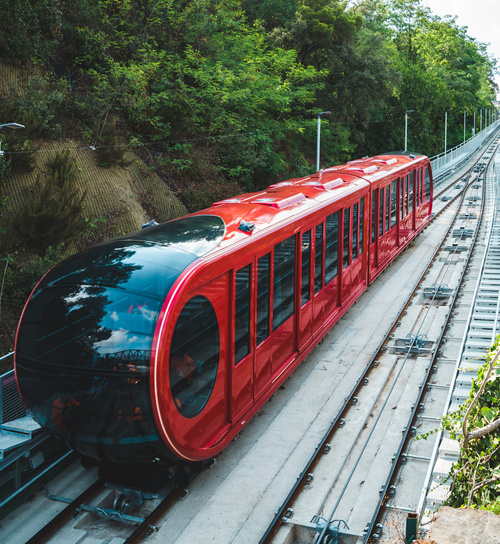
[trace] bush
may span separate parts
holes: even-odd
[[[122,144],[119,139],[115,118],[109,123],[104,126],[99,138],[96,150],[97,154],[97,164],[100,166],[109,167],[115,165],[124,168],[130,165],[132,161],[126,159],[125,154],[128,147]]]
[[[70,156],[70,151],[56,154],[49,162],[47,175],[38,175],[33,191],[27,199],[17,219],[13,221],[16,235],[22,243],[41,248],[46,248],[50,245],[57,244],[62,241],[69,241],[78,235],[85,228],[85,223],[81,216],[86,191],[81,191],[75,182],[77,167]]]

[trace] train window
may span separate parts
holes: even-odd
[[[379,237],[383,235],[384,221],[384,189],[382,188],[380,189],[379,204]]]
[[[259,344],[269,336],[270,295],[270,278],[271,254],[269,253],[258,259],[257,270],[257,329],[256,333],[257,339],[257,345]]]
[[[273,330],[275,330],[289,318],[294,314],[295,288],[295,260],[296,236],[292,236],[274,246],[274,271],[273,294]]]
[[[423,203],[424,199],[424,170],[423,167],[420,171],[420,186],[419,184],[420,190],[420,194],[419,199],[420,205]]]
[[[18,351],[19,355],[49,366],[64,363],[76,368],[91,368],[96,371],[117,369],[121,370],[148,371],[155,327],[158,319],[162,301],[139,293],[130,293],[125,290],[81,285],[77,286],[63,286],[41,288],[33,298],[25,317],[25,323],[19,336],[24,339]]]
[[[414,189],[415,171],[410,172],[409,181],[409,192],[408,196],[409,204],[409,212],[410,214],[413,210],[414,206]]]
[[[190,299],[182,309],[175,326],[171,346],[169,371],[170,385],[175,404],[180,413],[187,418],[192,418],[199,414],[206,404],[212,392],[216,377],[220,351],[220,341],[217,317],[211,303],[206,297],[198,295]]]
[[[400,219],[402,220],[405,216],[404,202],[405,200],[405,176],[400,177]]]
[[[415,207],[418,207],[420,204],[420,200],[421,180],[421,170],[417,170],[416,172],[415,185]]]
[[[385,187],[386,197],[386,202],[385,217],[386,225],[385,227],[385,231],[388,232],[390,228],[391,212],[391,200],[390,189],[390,185],[389,185]]]
[[[359,216],[359,203],[355,203],[353,206],[352,234],[352,259],[353,261],[357,258],[358,254],[358,230],[359,224],[358,226]]]
[[[317,225],[315,229],[315,293],[319,292],[323,287],[323,275],[324,267],[323,269],[324,237],[324,227],[322,222],[321,224]]]
[[[326,221],[325,250],[325,284],[327,284],[337,276],[338,272],[338,256],[339,234],[339,210],[327,216]]]
[[[391,228],[395,226],[397,222],[397,188],[398,180],[393,180],[391,184]]]
[[[302,267],[301,290],[301,304],[303,305],[310,300],[310,284],[311,276],[310,272],[311,256],[311,229],[306,232],[302,234]]]
[[[360,202],[360,211],[359,232],[359,254],[360,256],[363,252],[364,232],[364,213],[365,201],[365,197],[363,197]]]
[[[235,279],[236,284],[235,289],[235,338],[234,342],[235,356],[235,365],[241,361],[250,351],[250,312],[251,290],[251,266],[250,264],[236,272]]]
[[[344,209],[343,216],[343,227],[344,231],[343,240],[343,266],[344,270],[349,264],[350,246],[351,239],[350,224],[350,212],[351,212],[350,208],[346,208],[348,209]]]
[[[431,191],[431,187],[430,172],[428,167],[426,167],[425,170],[425,184],[426,202],[430,202]]]
[[[405,217],[408,216],[409,212],[409,176],[405,176]]]
[[[377,203],[377,199],[379,190],[377,188],[372,194],[372,218],[371,235],[371,239],[372,243],[375,242],[376,236],[376,219]]]

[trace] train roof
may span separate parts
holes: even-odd
[[[259,192],[243,194],[214,203],[210,208],[197,212],[192,216],[209,214],[221,217],[227,227],[222,245],[226,246],[251,235],[264,231],[273,224],[281,221],[298,217],[325,203],[345,197],[386,177],[396,175],[413,164],[421,162],[426,156],[402,152],[393,152],[351,161],[345,164],[327,168],[309,176],[289,180],[270,185],[267,189]]]
[[[401,171],[426,157],[393,153],[353,161],[322,170],[315,174],[274,184],[260,192],[244,194],[215,203],[211,207],[188,216],[104,242],[72,257],[57,266],[40,282],[40,287],[71,285],[106,285],[125,289],[130,281],[154,297],[161,294],[145,287],[149,283],[151,262],[166,267],[160,274],[165,280],[155,288],[163,292],[178,276],[190,263],[219,249],[247,241],[282,221],[292,221],[335,200],[355,194],[361,189],[367,189],[371,183]],[[116,274],[116,270],[129,269],[130,274]]]

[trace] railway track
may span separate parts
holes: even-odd
[[[438,359],[456,306],[460,291],[484,217],[483,231],[488,231],[491,214],[485,214],[485,199],[492,199],[493,189],[491,182],[487,185],[474,166],[462,178],[463,184],[452,183],[440,193],[447,204],[441,207],[436,216],[447,212],[455,203],[454,218],[444,239],[364,373],[356,387],[346,399],[342,410],[302,474],[299,482],[278,512],[261,542],[338,542],[353,543],[379,541],[392,542],[412,536],[402,530],[416,530],[416,521],[422,515],[421,490],[425,485],[426,462],[432,460],[433,440],[413,441],[417,434],[433,432],[439,425],[440,412],[435,413],[435,405],[442,405],[454,376],[454,367]],[[312,513],[311,489],[317,479],[325,488],[313,494],[321,499]],[[336,462],[332,465],[328,457],[332,451],[336,453]],[[346,427],[354,428],[352,435],[346,436]],[[454,190],[461,191],[453,197],[448,194]],[[435,375],[439,371],[439,384],[435,384]],[[301,520],[296,520],[296,512],[301,512]],[[376,382],[368,388],[368,380]],[[398,427],[402,433],[393,432]]]
[[[370,431],[363,428],[368,421],[377,418],[382,421],[385,416],[372,416],[373,409],[369,409],[364,415],[360,415],[363,408],[375,407],[378,399],[385,395],[382,377],[384,373],[389,374],[398,374],[401,379],[406,373],[414,380],[414,374],[424,366],[420,360],[415,363],[414,359],[422,359],[423,350],[415,357],[414,348],[425,349],[423,338],[429,331],[424,331],[420,328],[413,332],[408,342],[405,335],[400,335],[399,331],[413,329],[408,321],[415,313],[417,306],[409,295],[403,311],[406,315],[392,317],[388,342],[381,342],[371,350],[377,352],[376,356],[370,361],[364,363],[363,371],[359,373],[359,364],[357,370],[356,379],[351,378],[349,388],[340,390],[340,384],[345,385],[338,379],[340,402],[338,398],[332,413],[339,413],[334,421],[330,422],[329,429],[330,435],[323,434],[314,449],[321,452],[317,460],[313,460],[311,464],[302,462],[304,454],[297,455],[297,459],[294,459],[293,452],[284,457],[275,456],[279,459],[273,461],[270,465],[281,462],[294,464],[295,475],[293,479],[300,481],[306,492],[318,487],[318,481],[323,480],[319,472],[322,461],[334,458],[338,461],[339,453],[335,444],[340,434],[340,442],[345,443],[344,447],[347,452],[348,446],[344,436],[360,422],[359,430],[351,431],[359,441],[353,442],[350,448],[354,453],[364,448],[357,445],[363,438],[363,434],[367,434],[379,441],[378,431]],[[200,488],[205,487],[205,494],[211,497],[212,492],[217,486],[217,479],[223,479],[229,485],[228,469],[234,473],[240,473],[239,485],[243,487],[240,497],[245,497],[245,486],[251,486],[254,472],[251,465],[256,463],[247,459],[250,454],[250,444],[237,440],[230,447],[228,451],[221,454],[225,467],[216,464],[212,470],[207,470],[200,474],[190,487],[192,489],[188,497],[182,501],[177,500],[183,496],[184,491],[179,491],[177,495],[168,494],[168,498],[163,501],[155,497],[153,506],[138,514],[134,513],[134,516],[141,519],[136,520],[137,529],[132,525],[120,524],[121,528],[118,532],[123,542],[138,542],[149,532],[148,541],[167,541],[183,542],[193,541],[191,530],[199,531],[200,524],[192,523],[192,518],[196,517],[206,521],[212,515],[208,512],[203,514],[202,502],[204,498],[196,499],[196,495]],[[302,529],[308,537],[316,535],[319,540],[331,532],[331,525],[321,521],[320,517],[312,518],[318,522],[319,532],[316,527],[312,532],[308,521],[304,521],[305,528],[299,523],[291,523],[297,519],[301,511],[300,517],[307,520],[306,510],[301,508],[301,501],[310,499],[301,499],[297,488],[290,493],[290,498],[297,500],[297,505],[288,506],[288,500],[278,508],[277,525],[282,525],[281,529],[275,531],[275,525],[266,532],[266,538],[261,540],[270,541],[271,536],[277,541],[283,538],[283,534],[286,533],[285,538],[290,538],[290,527],[298,535]],[[296,371],[294,384],[285,384],[286,395],[279,391],[262,412],[263,418],[256,418],[256,423],[252,422],[252,426],[245,430],[245,436],[250,435],[258,442],[260,433],[264,434],[263,426],[268,428],[270,424],[283,427],[283,423],[280,419],[285,403],[290,396],[301,392],[300,381],[312,368],[312,364],[305,363]],[[381,532],[378,526],[380,519],[387,518],[386,507],[390,499],[394,499],[392,484],[387,480],[377,488],[377,493],[381,499],[379,513],[374,512],[372,518],[368,519],[365,513],[362,529],[348,530],[339,523],[338,532],[343,529],[343,534],[353,533],[353,542],[379,539],[387,532],[382,524]],[[208,540],[213,524],[224,523],[231,526],[235,517],[235,524],[240,518],[244,520],[243,527],[247,524],[252,524],[256,516],[269,518],[269,512],[262,516],[262,508],[254,507],[251,515],[241,503],[235,504],[232,494],[228,494],[227,498],[222,500],[217,498],[212,500],[224,509],[224,502],[227,508],[227,520],[223,514],[220,520],[213,521],[206,526]],[[442,208],[436,216],[435,221],[439,221],[453,209],[458,207],[458,200],[465,192],[463,187],[457,188],[461,183],[454,181],[444,190],[437,195],[439,201],[438,206]],[[427,272],[428,280],[435,273],[438,282],[435,295],[431,295],[430,300],[438,300],[438,313],[442,313],[443,304],[440,289],[446,283],[448,290],[452,278],[457,275],[448,265],[440,267],[440,272],[433,271],[429,268]],[[237,530],[232,529],[232,536],[225,538],[224,530],[219,542],[258,542],[261,538],[264,531],[262,523],[259,523],[255,533],[250,535],[244,527]],[[396,476],[400,474],[401,458],[408,462],[408,454],[403,458],[404,446],[397,448],[388,445],[388,450],[393,450],[389,456],[391,465],[396,468],[392,471]],[[325,488],[323,505],[315,510],[314,516],[318,516],[318,512],[322,514],[328,510],[336,492],[333,487],[328,493]],[[405,416],[407,420],[406,424],[402,426],[401,436],[407,441],[412,437],[414,426],[410,418]],[[79,511],[79,516],[83,518],[86,512],[94,507],[84,504],[85,508],[81,508],[83,504],[80,500],[68,508],[68,512]],[[156,533],[151,531],[157,528],[155,520],[149,517],[149,512],[156,511],[155,516],[165,516],[165,511],[169,512],[166,518],[160,525],[160,531]],[[428,285],[421,282],[415,286],[416,297],[425,296],[422,292]],[[265,491],[272,490],[280,472],[279,468],[270,466],[270,471],[275,470],[276,475]],[[279,497],[286,496],[285,488],[287,484],[280,482],[275,494]],[[321,352],[326,343],[335,339],[336,333],[330,333],[321,347],[315,351]],[[408,355],[404,355],[396,341],[402,339],[408,350]],[[87,518],[87,522],[77,521],[73,526],[80,525],[82,531],[88,529],[89,522]],[[418,418],[421,413],[420,402],[410,412]],[[330,409],[329,401],[320,398],[316,404],[324,402],[324,409]],[[456,215],[472,216],[474,212],[468,211],[456,212]],[[35,542],[49,541],[46,536],[39,535],[39,540],[31,540]],[[397,361],[402,359],[405,361],[400,366],[406,369],[400,372]],[[402,453],[398,458],[393,458],[393,454],[400,449]],[[379,392],[374,394],[367,391],[373,391],[372,386],[378,387]],[[351,415],[354,411],[356,416],[355,423],[351,423]],[[344,399],[345,390],[351,390],[351,395]],[[300,473],[297,478],[296,466],[302,466]],[[415,365],[412,369],[408,366],[407,361],[412,361]],[[236,466],[243,456],[243,461],[239,470]],[[171,534],[171,540],[165,540],[165,533]],[[376,453],[380,457],[387,457],[387,453]],[[331,465],[327,462],[327,471],[331,473]],[[364,400],[367,394],[373,398],[368,401]],[[470,191],[481,191],[481,188],[471,188]],[[275,499],[275,504],[279,505],[282,499]],[[335,506],[335,510],[344,508],[339,504]],[[346,458],[354,459],[354,455],[350,456],[346,454]],[[390,503],[393,512],[395,510],[394,503]],[[279,448],[279,444],[275,442],[274,449]],[[349,322],[349,315],[342,320]],[[392,362],[384,362],[387,356]],[[334,331],[341,330],[338,324]],[[309,453],[311,449],[309,444],[306,449]],[[382,276],[387,278],[389,270]],[[116,525],[118,521],[111,521],[112,525]],[[423,318],[419,317],[416,322],[421,322]],[[456,257],[447,260],[461,260]],[[363,464],[361,457],[357,464]],[[472,192],[470,196],[480,196]],[[381,277],[376,283],[384,281]],[[423,385],[419,390],[427,389]],[[341,484],[341,475],[337,479]],[[443,258],[436,255],[436,260]],[[385,404],[380,399],[378,404]],[[363,484],[367,489],[366,480],[365,480]],[[291,416],[283,416],[289,420]],[[415,457],[420,457],[416,454],[411,454]],[[320,422],[313,421],[313,425]],[[295,510],[293,517],[291,510]],[[298,443],[302,442],[299,436]],[[356,478],[353,474],[350,479]],[[100,528],[93,532],[98,533]],[[431,379],[433,373],[429,372]],[[464,180],[464,174],[460,179]],[[466,230],[470,230],[469,224]],[[463,239],[463,233],[459,241]],[[317,354],[321,359],[321,353]],[[426,383],[422,377],[422,383]],[[276,436],[282,436],[278,432]],[[265,451],[261,455],[266,456]],[[346,490],[343,494],[349,494]],[[454,250],[456,255],[458,250]],[[349,313],[354,313],[352,309]],[[93,511],[93,516],[97,512]],[[453,241],[452,245],[457,242]],[[110,502],[114,503],[114,499]]]

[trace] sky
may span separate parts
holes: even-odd
[[[499,61],[499,71],[500,69],[500,0],[423,0],[422,5],[430,8],[432,13],[441,17],[447,15],[458,16],[457,23],[460,26],[464,26],[468,27],[467,34],[482,43],[488,44],[488,53]],[[495,79],[500,88],[500,75],[497,75]],[[496,97],[500,99],[500,92]]]

